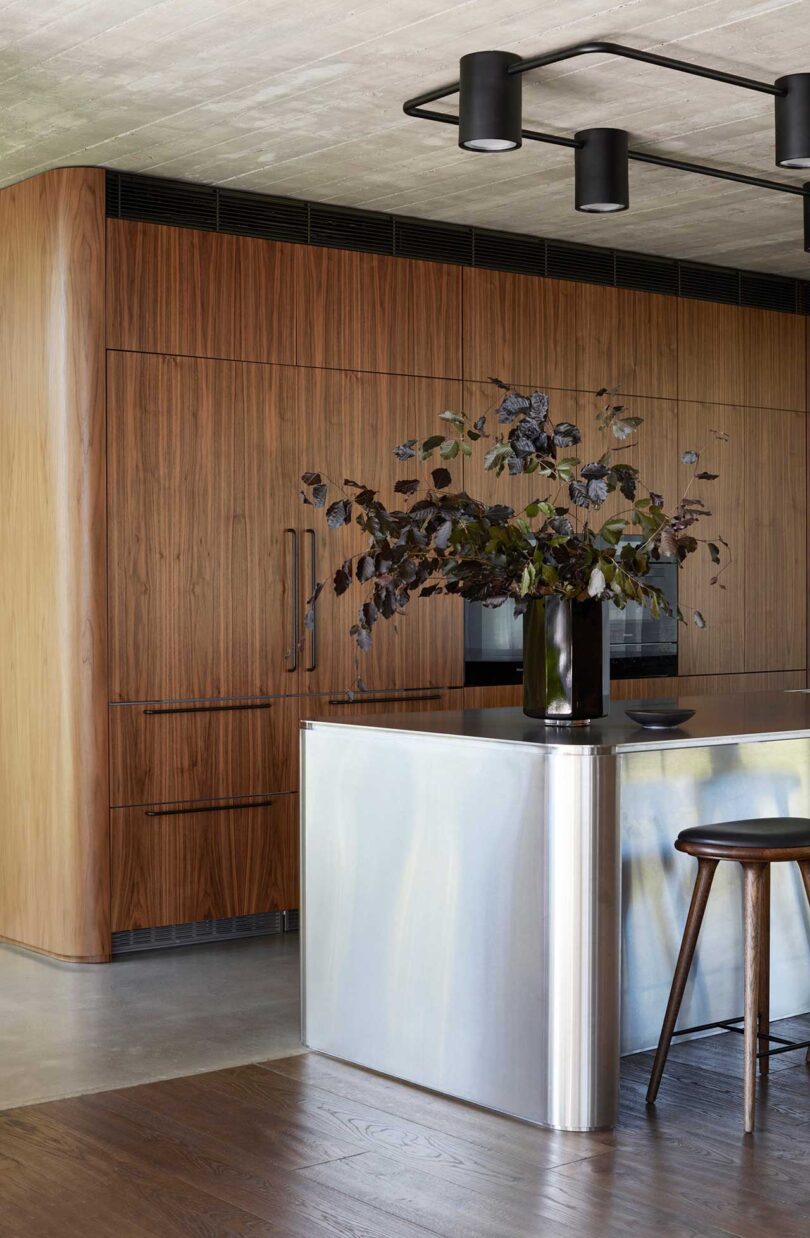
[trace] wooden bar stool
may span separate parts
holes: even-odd
[[[719,1028],[744,1034],[744,1131],[751,1132],[754,1125],[756,1064],[759,1060],[761,1074],[767,1074],[769,1056],[810,1045],[810,1041],[792,1042],[769,1034],[770,897],[770,863],[797,861],[810,903],[810,820],[802,818],[768,818],[727,822],[686,829],[680,833],[674,847],[698,859],[698,871],[646,1098],[650,1105],[655,1102],[673,1035]],[[741,863],[744,877],[744,1017],[674,1031],[717,864],[723,859]],[[759,1041],[773,1042],[779,1047],[759,1049]]]

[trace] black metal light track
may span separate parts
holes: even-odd
[[[589,174],[597,184],[615,182],[617,167],[626,159],[805,198],[805,248],[810,250],[810,182],[800,186],[628,147],[618,154],[596,149],[622,130],[590,129],[571,138],[522,127],[520,120],[520,99],[510,81],[530,71],[584,55],[596,54],[622,57],[771,96],[775,98],[776,162],[781,167],[810,168],[810,73],[789,74],[770,83],[611,42],[585,42],[534,57],[522,58],[507,52],[473,53],[462,58],[460,80],[408,99],[402,108],[408,116],[447,124],[479,130],[484,136],[470,140],[462,131],[459,144],[471,150],[492,152],[514,149],[524,140],[566,147],[582,153],[592,143],[594,148],[576,169],[578,182]],[[463,93],[467,92],[467,118],[429,108],[429,104]],[[577,210],[626,210],[627,201],[608,204],[581,205],[582,194],[577,186]]]

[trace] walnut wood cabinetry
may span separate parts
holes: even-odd
[[[678,396],[683,400],[806,411],[805,375],[804,322],[798,315],[683,299],[678,302]]]
[[[578,386],[581,391],[593,392],[605,386],[618,388],[622,398],[630,396],[678,397],[677,346],[677,298],[616,288],[579,284],[576,288]]]
[[[107,346],[112,349],[294,364],[296,360],[296,334],[292,298],[299,270],[300,247],[277,242],[134,222],[107,220]]]
[[[398,463],[391,448],[406,439],[423,439],[439,427],[438,414],[444,409],[459,406],[462,384],[392,375],[376,375],[342,371],[314,370],[302,372],[301,438],[300,457],[301,467],[318,469],[340,484],[346,478],[371,485],[392,502],[396,480],[416,476],[426,477],[434,464]],[[347,630],[355,620],[362,596],[354,587],[339,599],[327,588],[317,605],[315,633],[307,633],[298,673],[301,691],[318,693],[342,691],[355,687],[359,678],[368,689],[441,688],[463,684],[463,608],[458,598],[415,599],[408,614],[394,623],[379,622],[374,628],[372,650],[362,655]],[[305,593],[313,579],[329,577],[343,558],[357,553],[357,528],[329,531],[321,513],[302,506],[297,517],[302,529],[302,565]]]
[[[176,357],[111,352],[108,357],[108,424],[110,699],[119,701],[267,696],[295,690],[294,630],[300,601],[293,594],[294,564],[300,509],[296,480],[300,470],[296,444],[300,374],[293,368]]]
[[[122,808],[111,810],[112,900],[112,931],[252,914],[298,906],[298,796],[281,794],[226,806],[221,802]]]
[[[297,275],[296,321],[298,334],[297,363],[326,368],[457,378],[461,378],[461,268],[452,265],[323,248],[300,248]]]
[[[686,562],[680,578],[682,608],[689,612],[680,636],[679,667],[685,675],[695,675],[804,669],[806,664],[807,511],[806,482],[801,462],[805,453],[806,418],[803,413],[750,407],[708,406],[682,402],[679,409],[679,450],[701,450],[700,469],[719,474],[718,480],[693,483],[691,492],[703,499],[713,513],[701,532],[702,537],[724,536],[730,547],[731,561],[714,587],[708,584],[715,571],[702,551]],[[708,625],[699,631],[690,620],[693,609],[700,609]],[[693,466],[681,465],[681,487],[687,484]],[[729,435],[727,443],[716,438],[712,430]]]
[[[488,377],[550,392],[552,417],[584,425],[583,455],[595,456],[605,448],[591,421],[593,388],[615,385],[645,420],[639,448],[627,452],[668,496],[679,489],[678,451],[709,445],[701,463],[721,475],[706,491],[714,529],[728,538],[735,562],[722,578],[727,590],[707,588],[708,565],[690,563],[682,578],[682,601],[707,615],[707,629],[682,628],[680,692],[801,685],[806,669],[805,322],[802,317],[490,270],[118,220],[104,221],[104,172],[77,168],[55,171],[0,191],[0,350],[8,379],[0,419],[0,549],[4,567],[0,613],[0,783],[3,789],[0,936],[68,959],[105,960],[115,930],[289,908],[297,906],[297,749],[300,718],[519,702],[519,688],[463,689],[463,606],[455,599],[417,600],[402,623],[375,627],[373,653],[360,656],[347,632],[360,596],[323,594],[314,635],[301,629],[305,596],[357,543],[345,532],[327,533],[322,513],[300,504],[298,479],[304,468],[372,484],[390,496],[397,478],[427,474],[428,467],[394,461],[393,445],[434,432],[440,410],[462,406],[476,416],[498,400]],[[452,470],[476,494],[519,507],[543,490],[537,479],[483,476],[479,459]],[[669,693],[670,681],[616,684],[614,694]],[[711,427],[729,432],[729,444],[712,443]]]
[[[297,789],[299,700],[293,697],[260,701],[194,702],[156,702],[110,706],[110,798],[113,806],[209,799],[225,794],[233,797],[292,791]]]
[[[494,377],[513,384],[573,389],[576,385],[576,285],[564,281],[479,269],[465,269],[463,273],[464,378],[481,381]]]

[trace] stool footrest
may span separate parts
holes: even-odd
[[[757,1040],[763,1040],[781,1046],[773,1049],[760,1050],[756,1055],[758,1059],[773,1056],[793,1050],[810,1047],[810,1040],[799,1042],[792,1041],[769,1033],[762,1033],[756,1032]],[[720,1029],[744,1035],[744,1028],[736,1025],[744,1023],[744,1016],[736,1018],[698,1025],[673,1031],[673,1037],[710,1030]]]

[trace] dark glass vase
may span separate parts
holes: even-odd
[[[560,597],[550,596],[531,599],[523,619],[523,710],[527,716],[562,725],[582,723],[605,715],[609,691],[607,642],[604,605],[596,601],[573,601]]]

